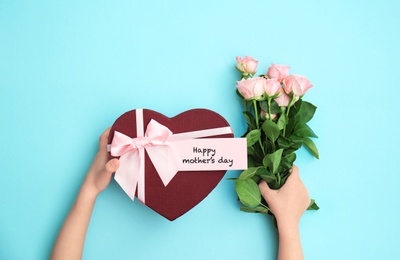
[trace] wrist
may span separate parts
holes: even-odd
[[[298,220],[294,218],[277,218],[277,223],[278,231],[279,233],[284,232],[288,232],[297,231],[299,227],[299,220]]]
[[[96,199],[100,192],[94,187],[93,187],[85,182],[84,182],[79,192],[79,196],[83,197],[86,200],[96,200]]]
[[[293,218],[288,218],[282,219],[277,219],[278,230],[279,242],[279,248],[278,259],[304,259],[301,244],[299,225],[299,219]]]

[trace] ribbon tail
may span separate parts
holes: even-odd
[[[120,168],[116,172],[114,178],[116,181],[130,198],[134,201],[138,181],[139,177],[139,157],[138,153],[132,152],[128,152],[120,157]]]
[[[179,166],[178,158],[173,148],[169,145],[162,145],[158,146],[150,146],[145,148],[152,162],[162,181],[166,187],[174,177],[178,171],[178,164]]]

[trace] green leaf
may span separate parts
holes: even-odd
[[[251,178],[255,183],[259,183],[260,181],[260,176],[256,175],[255,175],[252,177]]]
[[[279,146],[279,148],[287,149],[288,148],[294,143],[289,139],[283,136],[280,136],[277,141],[277,142]]]
[[[293,130],[295,126],[298,122],[299,121],[296,117],[297,113],[298,113],[302,103],[302,101],[300,98],[291,108],[290,106],[290,111],[287,119],[286,132],[286,137],[291,136],[293,132]]]
[[[306,123],[300,122],[295,126],[294,131],[294,135],[301,137],[313,137],[317,138],[318,137],[313,131]]]
[[[263,164],[264,166],[269,168],[270,171],[274,174],[275,174],[280,164],[282,156],[283,149],[280,149],[271,154],[267,154],[264,158],[263,160]]]
[[[272,164],[271,155],[272,154],[267,154],[263,159],[263,166],[266,168],[270,168]]]
[[[270,189],[276,190],[280,188],[282,186],[279,186],[277,180],[270,180],[272,181],[264,180],[269,184],[267,185],[271,188]]]
[[[287,170],[286,174],[282,174],[281,177],[281,179],[280,186],[276,188],[278,189],[281,188],[285,183],[287,179],[290,175],[290,172],[288,171]]]
[[[266,120],[262,125],[261,127],[262,129],[265,133],[268,139],[269,139],[273,144],[279,136],[280,132],[280,130],[278,126],[272,121],[270,120]]]
[[[277,114],[281,112],[281,110],[279,106],[276,102],[277,101],[271,100],[271,104],[270,109],[271,114]],[[268,113],[268,101],[265,100],[260,102],[260,108],[264,111]]]
[[[292,168],[293,164],[296,159],[296,155],[295,153],[292,153],[288,154],[283,157],[282,158],[280,166],[281,167],[286,170]]]
[[[300,148],[303,144],[304,143],[304,139],[305,138],[294,135],[291,135],[289,138],[289,140],[293,142],[293,145],[292,143],[291,148],[295,148],[296,149]]]
[[[256,167],[260,164],[256,162],[252,157],[248,157],[248,167]]]
[[[295,104],[290,107],[290,109],[289,118],[293,118],[299,111],[301,107],[303,101],[301,100],[303,99],[299,99],[299,100],[295,102]]]
[[[262,206],[256,206],[258,207],[251,208],[245,207],[241,207],[240,210],[246,212],[253,213],[257,213],[268,214],[269,212],[270,211],[266,208]]]
[[[286,126],[286,130],[285,137],[288,137],[292,135],[294,126],[295,126],[295,120],[292,118],[288,118],[288,122]]]
[[[258,104],[260,104],[260,107],[263,111],[268,112],[268,102],[264,100],[265,101],[262,101]]]
[[[311,202],[308,208],[306,209],[309,210],[318,210],[319,208],[319,207],[316,203],[314,199],[311,199]]]
[[[295,117],[296,120],[300,121],[305,123],[311,120],[314,115],[315,111],[316,111],[316,107],[312,104],[308,102],[304,101],[302,101],[301,104],[301,106],[298,112]]]
[[[257,172],[256,170],[256,175],[274,175],[266,169],[267,168],[262,167],[258,167]]]
[[[259,140],[261,136],[261,132],[260,129],[256,129],[251,131],[246,135],[247,143],[247,145],[248,147],[254,145]]]
[[[248,146],[247,151],[248,156],[256,156],[257,154],[255,148],[252,146]]]
[[[277,121],[277,125],[280,130],[285,129],[283,128],[287,125],[288,121],[287,115],[284,112],[279,118],[278,123]]]
[[[315,144],[310,138],[306,137],[305,139],[304,137],[304,145],[310,152],[315,158],[319,159],[319,153],[317,148]]]
[[[280,149],[278,150],[272,154],[271,155],[272,164],[272,168],[271,170],[273,174],[274,172],[274,175],[277,171],[281,161],[283,149]]]
[[[258,170],[258,167],[250,167],[246,170],[245,170],[240,174],[239,179],[243,180],[248,179],[249,179],[255,175],[257,170]]]
[[[273,175],[259,175],[260,177],[270,185],[270,183],[273,183],[277,181],[276,177]]]
[[[277,114],[281,112],[281,109],[275,100],[271,100],[271,114]]]
[[[289,154],[294,153],[300,148],[294,147],[290,147],[292,148],[288,148],[284,150],[283,155],[284,156],[288,155]]]
[[[255,207],[259,205],[261,201],[261,196],[260,191],[256,182],[251,179],[247,179],[245,180],[236,180],[235,185],[236,191],[238,195],[240,201],[246,206],[251,207]]]
[[[254,116],[250,112],[246,111],[244,111],[243,114],[249,128],[252,129],[256,128],[256,122]]]
[[[285,159],[287,159],[292,165],[296,159],[296,154],[294,153],[292,153],[287,155],[286,154]]]
[[[259,176],[268,183],[271,183],[272,181],[276,181],[276,176],[270,172],[266,169],[262,167],[261,167],[257,170],[256,174]]]

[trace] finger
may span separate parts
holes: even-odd
[[[295,187],[301,187],[305,189],[307,189],[306,188],[300,177],[299,172],[299,168],[296,166],[294,164],[292,170],[291,168],[291,173],[287,180],[285,184],[282,188],[285,189],[292,189]]]
[[[288,180],[291,179],[300,179],[299,172],[299,168],[295,165],[294,164],[290,170],[290,174],[291,173],[288,178]]]
[[[301,181],[298,171],[298,166],[297,168],[294,164],[292,169],[290,169],[291,174],[287,177],[287,179],[285,183],[282,187],[282,189],[292,189],[298,182],[302,182]]]
[[[297,175],[299,174],[299,168],[295,165],[294,164],[290,170],[291,173]]]
[[[118,169],[120,165],[120,161],[118,159],[114,158],[115,159],[112,159],[106,163],[104,170],[107,174],[111,174],[115,172],[117,169],[118,171]]]
[[[99,150],[102,151],[107,151],[107,149],[108,139],[111,127],[108,127],[101,135],[99,139]]]
[[[259,188],[261,193],[263,197],[267,197],[274,192],[269,186],[268,183],[263,180],[259,183]]]

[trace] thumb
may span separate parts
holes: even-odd
[[[120,163],[119,159],[115,158],[110,160],[106,163],[104,170],[106,174],[107,173],[111,175],[113,173],[119,168],[120,164]]]
[[[261,193],[264,198],[269,197],[273,192],[274,194],[275,190],[273,190],[269,187],[268,183],[263,180],[259,183],[259,188]]]

